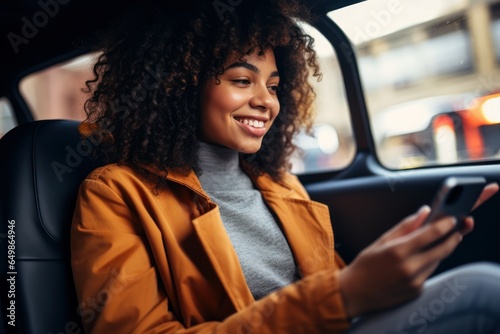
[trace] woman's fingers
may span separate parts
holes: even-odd
[[[491,183],[486,186],[485,187],[482,192],[472,209],[473,210],[475,209],[486,201],[496,193],[499,189],[499,185],[496,183]]]
[[[473,230],[474,226],[474,220],[472,216],[468,216],[464,221],[462,226],[459,232],[464,236],[471,232]]]
[[[432,246],[438,243],[455,229],[456,225],[456,219],[452,217],[446,217],[421,227],[408,234],[402,236],[392,241],[387,241],[387,246],[392,247],[397,247],[399,254],[404,257],[409,257],[421,253]]]
[[[395,239],[408,234],[420,228],[430,212],[430,209],[428,205],[423,205],[418,211],[411,215],[406,217],[399,223],[392,228],[381,236],[379,240],[380,243],[384,243]]]
[[[401,237],[409,234],[420,228],[429,214],[430,213],[430,209],[428,205],[423,205],[418,211],[404,219],[399,223],[385,233],[378,239],[377,243],[384,243]],[[482,204],[498,192],[500,188],[497,183],[489,183],[483,190],[472,210],[473,210]],[[474,224],[472,217],[468,217],[465,221],[464,225],[461,229],[461,234],[465,235],[472,231]]]
[[[425,247],[421,253],[415,254],[414,259],[416,266],[425,267],[435,262],[439,262],[450,255],[456,248],[462,240],[463,237],[461,233],[457,232],[453,232],[452,233],[453,229],[451,229],[443,236],[447,236],[444,239],[440,240],[436,243],[433,243],[431,247]]]

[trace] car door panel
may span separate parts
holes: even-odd
[[[471,166],[462,166],[442,168],[431,168],[407,171],[390,171],[377,167],[373,161],[371,167],[367,164],[367,170],[371,170],[371,174],[350,178],[339,177],[319,182],[311,182],[303,181],[312,199],[328,205],[334,230],[337,250],[348,263],[364,248],[386,231],[405,217],[413,213],[424,204],[430,204],[443,179],[450,175],[484,175],[488,182],[500,182],[500,169],[498,165]],[[457,265],[474,261],[491,261],[500,262],[500,253],[498,249],[500,234],[500,217],[498,211],[500,204],[500,196],[498,194],[472,213],[476,224],[475,230],[465,238],[463,242],[449,258],[444,261],[436,273]],[[344,174],[349,174],[347,169]]]

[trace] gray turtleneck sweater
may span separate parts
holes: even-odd
[[[202,174],[198,175],[203,189],[219,207],[222,221],[237,254],[248,285],[255,299],[259,299],[275,290],[291,283],[300,278],[289,246],[277,222],[266,205],[259,191],[255,189],[250,179],[240,168],[238,152],[224,147],[204,143],[200,143],[199,164]]]

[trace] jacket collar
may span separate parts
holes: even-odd
[[[266,174],[257,175],[252,172],[249,165],[241,159],[240,161],[240,165],[245,173],[250,177],[256,188],[262,191],[274,193],[285,194],[291,192],[293,188],[290,184],[289,175],[285,174],[282,180],[274,180],[270,175]],[[146,169],[161,177],[163,177],[170,181],[183,185],[195,192],[209,201],[209,197],[202,188],[201,184],[197,176],[192,169],[186,173],[176,169],[168,169],[168,173],[160,172],[156,169],[147,166]]]

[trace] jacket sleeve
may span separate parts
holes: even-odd
[[[99,180],[87,179],[81,186],[72,225],[71,236],[72,267],[79,303],[79,310],[86,333],[255,333],[263,334],[296,333],[341,333],[349,327],[338,287],[338,270],[330,270],[318,272],[265,297],[221,321],[209,321],[187,328],[178,319],[170,307],[168,298],[159,275],[155,267],[154,260],[148,245],[148,241],[133,209],[126,204],[127,200]]]

